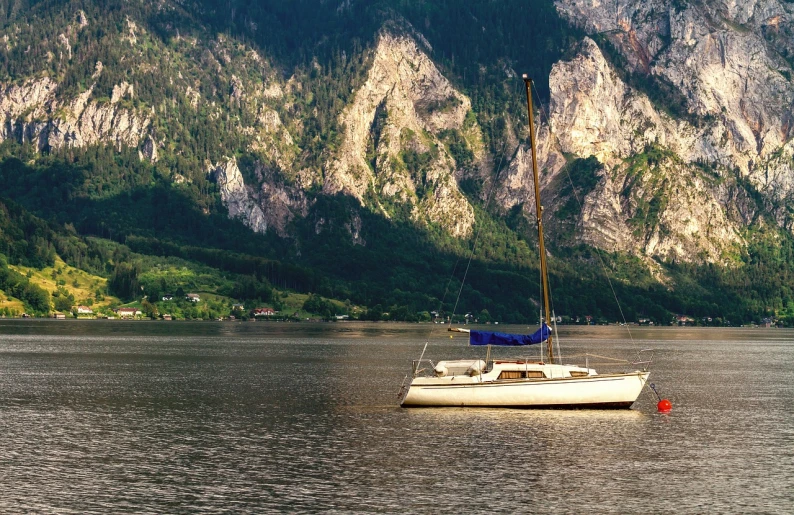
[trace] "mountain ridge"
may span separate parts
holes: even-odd
[[[321,269],[335,281],[358,283],[354,272],[341,272],[311,255],[325,244],[378,256],[383,227],[400,227],[426,235],[430,244],[465,256],[468,240],[491,217],[509,241],[533,242],[533,194],[530,176],[516,58],[506,54],[482,64],[449,51],[486,51],[432,40],[441,5],[461,27],[482,25],[482,34],[506,29],[475,1],[469,13],[441,1],[424,5],[383,3],[355,12],[353,4],[315,5],[314,24],[356,25],[346,43],[340,35],[317,40],[314,52],[300,46],[270,53],[284,40],[267,39],[258,20],[290,20],[300,9],[235,2],[234,29],[218,32],[201,20],[219,11],[213,2],[139,4],[112,3],[105,13],[88,1],[60,11],[50,2],[35,2],[27,16],[48,15],[43,41],[35,51],[44,61],[27,61],[19,47],[31,39],[12,15],[5,24],[6,64],[0,82],[5,156],[20,155],[43,165],[58,159],[94,163],[85,179],[70,192],[90,205],[137,187],[160,192],[162,202],[181,194],[203,217],[228,216],[262,234],[259,253]],[[778,93],[763,93],[764,107],[743,111],[733,96],[709,105],[694,64],[687,79],[675,75],[672,62],[688,48],[716,41],[739,41],[724,54],[765,45],[786,50],[779,37],[742,32],[727,21],[710,23],[721,11],[658,0],[651,10],[626,0],[618,24],[577,2],[558,1],[555,8],[580,30],[594,34],[571,47],[568,33],[539,61],[552,62],[538,89],[549,88],[537,126],[541,179],[551,231],[552,253],[572,257],[583,243],[613,253],[634,255],[650,275],[639,285],[676,291],[687,282],[673,264],[745,268],[759,233],[791,228],[787,207],[792,149],[785,122],[790,113],[791,82],[770,81]],[[689,104],[670,110],[625,78],[631,76],[668,81]],[[108,219],[77,224],[84,234],[115,233],[118,240],[152,231]],[[772,0],[754,3],[777,13],[777,31],[788,31],[791,15],[781,3]],[[29,203],[28,207],[63,225],[71,215]],[[479,258],[508,264],[510,243]],[[414,285],[409,290],[442,301],[443,288]],[[616,67],[607,44],[629,63],[624,71]],[[772,309],[784,310],[788,295],[777,291]],[[290,69],[282,55],[303,56],[303,62]],[[763,28],[746,10],[731,15]],[[527,247],[516,261],[530,266],[532,252]],[[6,192],[21,194],[16,183],[5,177]],[[162,227],[156,238],[181,238]],[[710,52],[700,60],[708,65],[722,54]],[[558,271],[562,285],[569,281],[565,265]],[[773,62],[781,71],[791,70],[785,59]],[[665,27],[660,40],[649,27],[661,26]],[[695,125],[676,111],[700,117]],[[9,2],[3,12],[13,12],[21,3]],[[497,47],[487,35],[482,47]],[[520,310],[529,318],[531,301]],[[551,3],[537,2],[544,14]],[[394,291],[380,298],[398,299]]]

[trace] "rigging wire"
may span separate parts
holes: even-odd
[[[470,267],[473,257],[475,253],[479,237],[485,224],[481,224],[477,229],[475,235],[465,271],[462,279],[461,284],[450,318],[450,327],[458,305],[462,292]],[[502,164],[504,163],[508,141],[508,138],[505,138],[501,154],[502,154],[494,176],[486,196],[486,201],[484,207],[486,211],[495,191],[495,187],[498,182],[499,177],[502,171]],[[516,91],[519,89],[516,86]]]
[[[455,272],[460,262],[460,257],[456,261],[452,274],[448,280],[444,293],[439,303],[439,306],[436,312],[438,316],[442,316],[442,326],[443,324],[443,304],[450,289]],[[428,332],[425,344],[429,343],[430,338],[432,335],[435,328],[436,323],[433,323]]]
[[[614,298],[624,324],[627,330],[634,351],[637,352],[637,346],[625,317],[622,307],[619,301],[614,287],[609,275],[605,262],[601,254],[601,250],[596,247],[593,247],[598,258]],[[567,165],[563,166],[573,194],[579,208],[580,212],[584,209],[569,172]],[[551,122],[550,118],[546,112],[540,99],[540,95],[533,81],[532,85],[538,97],[539,108],[546,119],[550,137],[552,135]]]
[[[453,309],[449,317],[449,322],[450,328],[459,302],[465,282],[476,247],[482,227],[482,224],[477,230],[469,256],[463,278],[455,302]],[[501,157],[495,174],[486,197],[486,202],[484,206],[486,210],[491,200],[502,169],[502,165],[505,161],[508,139],[505,138],[501,152]],[[439,307],[437,311],[440,316],[443,312],[443,306],[451,286],[460,261],[460,256],[456,261],[455,265],[446,286],[445,291],[439,303]],[[426,343],[428,343],[435,329],[435,323],[428,332]],[[444,325],[443,315],[442,317],[442,325]]]

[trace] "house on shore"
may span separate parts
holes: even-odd
[[[94,314],[93,310],[89,307],[87,306],[79,305],[74,308],[73,308],[78,317],[82,315],[83,316],[90,316]]]
[[[190,301],[193,302],[199,302],[200,298],[199,294],[193,293],[188,293],[185,298]]]
[[[269,307],[263,307],[259,308],[255,308],[253,312],[254,317],[258,317],[271,316],[275,314],[276,313],[274,309]]]
[[[132,307],[123,307],[116,309],[116,313],[120,318],[125,319],[134,318],[138,317],[142,315],[142,311],[140,309]]]

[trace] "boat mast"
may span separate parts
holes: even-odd
[[[541,205],[540,196],[539,176],[538,172],[536,155],[536,144],[534,130],[534,122],[531,92],[532,80],[524,73],[523,78],[526,90],[529,122],[529,130],[531,146],[532,162],[538,233],[543,297],[544,312],[547,325],[550,315],[548,279],[545,248],[542,224],[542,213],[543,209]],[[548,362],[554,364],[553,341],[550,333],[547,342],[547,352]],[[541,329],[545,321],[541,320]]]

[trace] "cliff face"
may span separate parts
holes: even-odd
[[[327,194],[343,193],[355,197],[364,205],[368,193],[376,199],[377,208],[389,217],[391,210],[389,204],[407,206],[414,221],[438,223],[456,237],[469,234],[473,223],[473,209],[458,188],[453,174],[458,166],[441,139],[452,130],[477,141],[479,133],[473,122],[466,127],[466,116],[471,107],[469,99],[454,89],[414,39],[385,30],[378,39],[372,64],[365,83],[355,94],[352,104],[344,109],[340,121],[345,130],[343,144],[327,163],[323,191]]]
[[[253,171],[256,178],[252,185],[246,185],[236,160],[228,159],[209,168],[218,185],[222,201],[226,205],[231,218],[238,218],[255,232],[265,233],[270,227],[281,236],[289,236],[289,223],[297,216],[307,216],[309,203],[305,194],[301,189],[287,187],[278,175],[258,162]]]
[[[148,115],[119,106],[120,99],[134,96],[133,88],[130,84],[122,83],[115,88],[116,93],[110,101],[102,104],[90,99],[93,91],[93,84],[88,90],[74,98],[57,98],[58,84],[46,77],[26,81],[19,85],[11,84],[0,85],[0,114],[3,118],[3,125],[0,131],[0,141],[11,139],[34,143],[39,150],[67,147],[79,147],[100,143],[110,144],[116,147],[125,146],[136,147],[146,135],[150,124]],[[101,63],[98,63],[95,79],[101,72]]]
[[[770,202],[770,206],[780,225],[792,229],[792,224],[784,207],[794,193],[792,129],[792,104],[794,97],[791,66],[784,56],[793,56],[794,6],[789,3],[771,0],[684,3],[659,0],[644,2],[629,0],[605,3],[571,0],[558,0],[555,5],[565,17],[593,33],[607,33],[609,40],[628,61],[633,72],[662,79],[671,85],[683,98],[687,112],[701,119],[706,129],[669,143],[685,162],[700,160],[720,169],[739,170]]]
[[[646,97],[624,84],[607,62],[597,45],[586,38],[579,54],[572,61],[555,64],[551,76],[550,128],[563,153],[584,157],[594,155],[605,165],[598,186],[585,199],[578,229],[580,239],[601,248],[673,260],[722,262],[741,245],[739,220],[731,220],[720,200],[721,176],[707,173],[695,163],[712,162],[712,156],[728,155],[733,147],[727,141],[714,141],[713,134],[725,131],[719,124],[701,129],[657,111]]]

